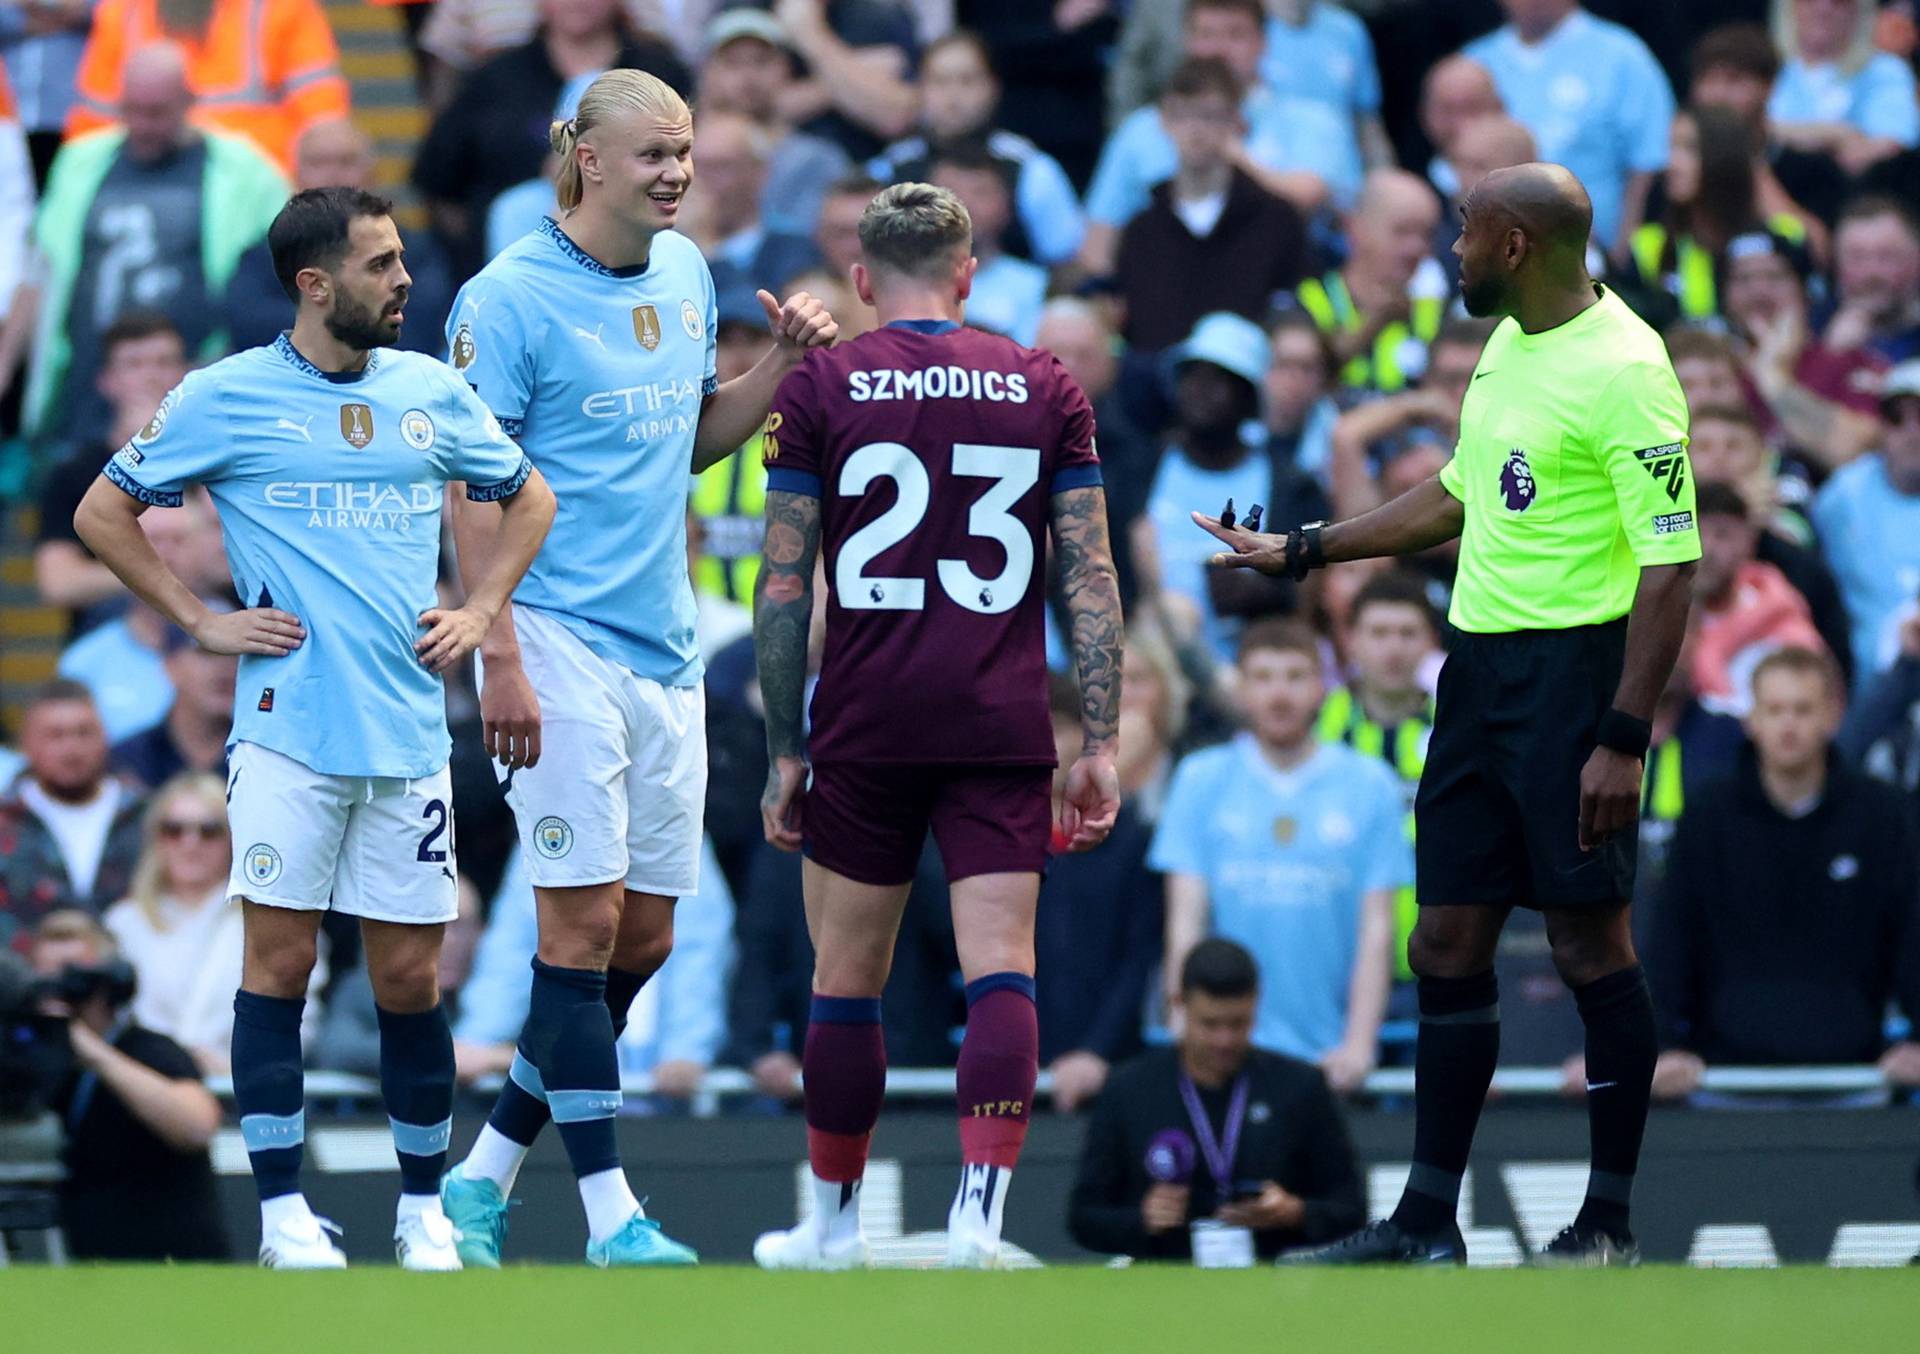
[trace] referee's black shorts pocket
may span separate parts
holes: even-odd
[[[1435,721],[1415,801],[1416,901],[1421,905],[1495,905],[1521,902],[1528,877],[1519,807],[1489,770],[1485,743],[1494,722],[1489,702],[1495,698],[1481,669],[1483,658],[1475,641],[1464,637],[1443,666],[1437,692]]]

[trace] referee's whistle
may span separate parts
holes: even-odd
[[[1218,519],[1222,527],[1229,529],[1234,527],[1236,520],[1234,511],[1233,500],[1229,498]]]

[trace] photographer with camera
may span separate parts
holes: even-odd
[[[92,917],[70,908],[47,915],[35,930],[31,949],[39,1037],[68,1056],[42,1059],[54,1076],[44,1101],[65,1123],[67,1178],[61,1188],[63,1230],[75,1259],[226,1260],[230,1257],[208,1148],[222,1120],[219,1104],[201,1082],[193,1059],[174,1040],[136,1025],[127,1012],[135,987],[132,969],[115,956],[112,939]]]
[[[1318,1067],[1253,1047],[1251,1037],[1259,996],[1259,971],[1249,951],[1217,936],[1192,946],[1181,969],[1179,1001],[1184,1018],[1178,1046],[1149,1052],[1114,1072],[1094,1108],[1070,1205],[1069,1231],[1086,1248],[1143,1259],[1192,1260],[1201,1267],[1241,1267],[1293,1247],[1336,1239],[1362,1225],[1365,1201],[1361,1175],[1337,1105]]]

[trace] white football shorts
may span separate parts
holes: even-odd
[[[537,765],[508,772],[496,764],[516,819],[532,884],[552,888],[623,882],[627,890],[675,898],[697,894],[707,774],[704,688],[667,687],[602,657],[559,621],[533,608],[517,607],[513,614],[524,668],[542,712],[542,753]]]
[[[276,751],[243,740],[234,747],[228,770],[229,819],[235,852],[227,896],[294,910],[333,910],[377,921],[418,924],[450,923],[459,912],[451,781],[448,767],[421,779],[326,775]]]

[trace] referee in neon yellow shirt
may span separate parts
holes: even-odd
[[[1487,175],[1465,201],[1459,253],[1465,306],[1472,315],[1505,317],[1485,347],[1463,404],[1457,453],[1438,475],[1362,517],[1265,536],[1195,513],[1196,522],[1232,548],[1212,562],[1297,578],[1326,563],[1411,553],[1462,538],[1450,620],[1460,635],[1441,674],[1432,742],[1416,801],[1418,922],[1408,945],[1421,1005],[1412,1175],[1394,1213],[1343,1242],[1297,1258],[1318,1263],[1464,1263],[1466,1250],[1455,1220],[1461,1178],[1499,1050],[1495,944],[1514,905],[1543,910],[1556,964],[1584,1019],[1593,1164],[1578,1216],[1537,1258],[1545,1264],[1635,1264],[1628,1208],[1657,1054],[1653,1009],[1629,928],[1642,772],[1652,711],[1682,644],[1699,541],[1687,455],[1688,408],[1660,337],[1585,270],[1592,206],[1578,179],[1560,165],[1526,164]]]

